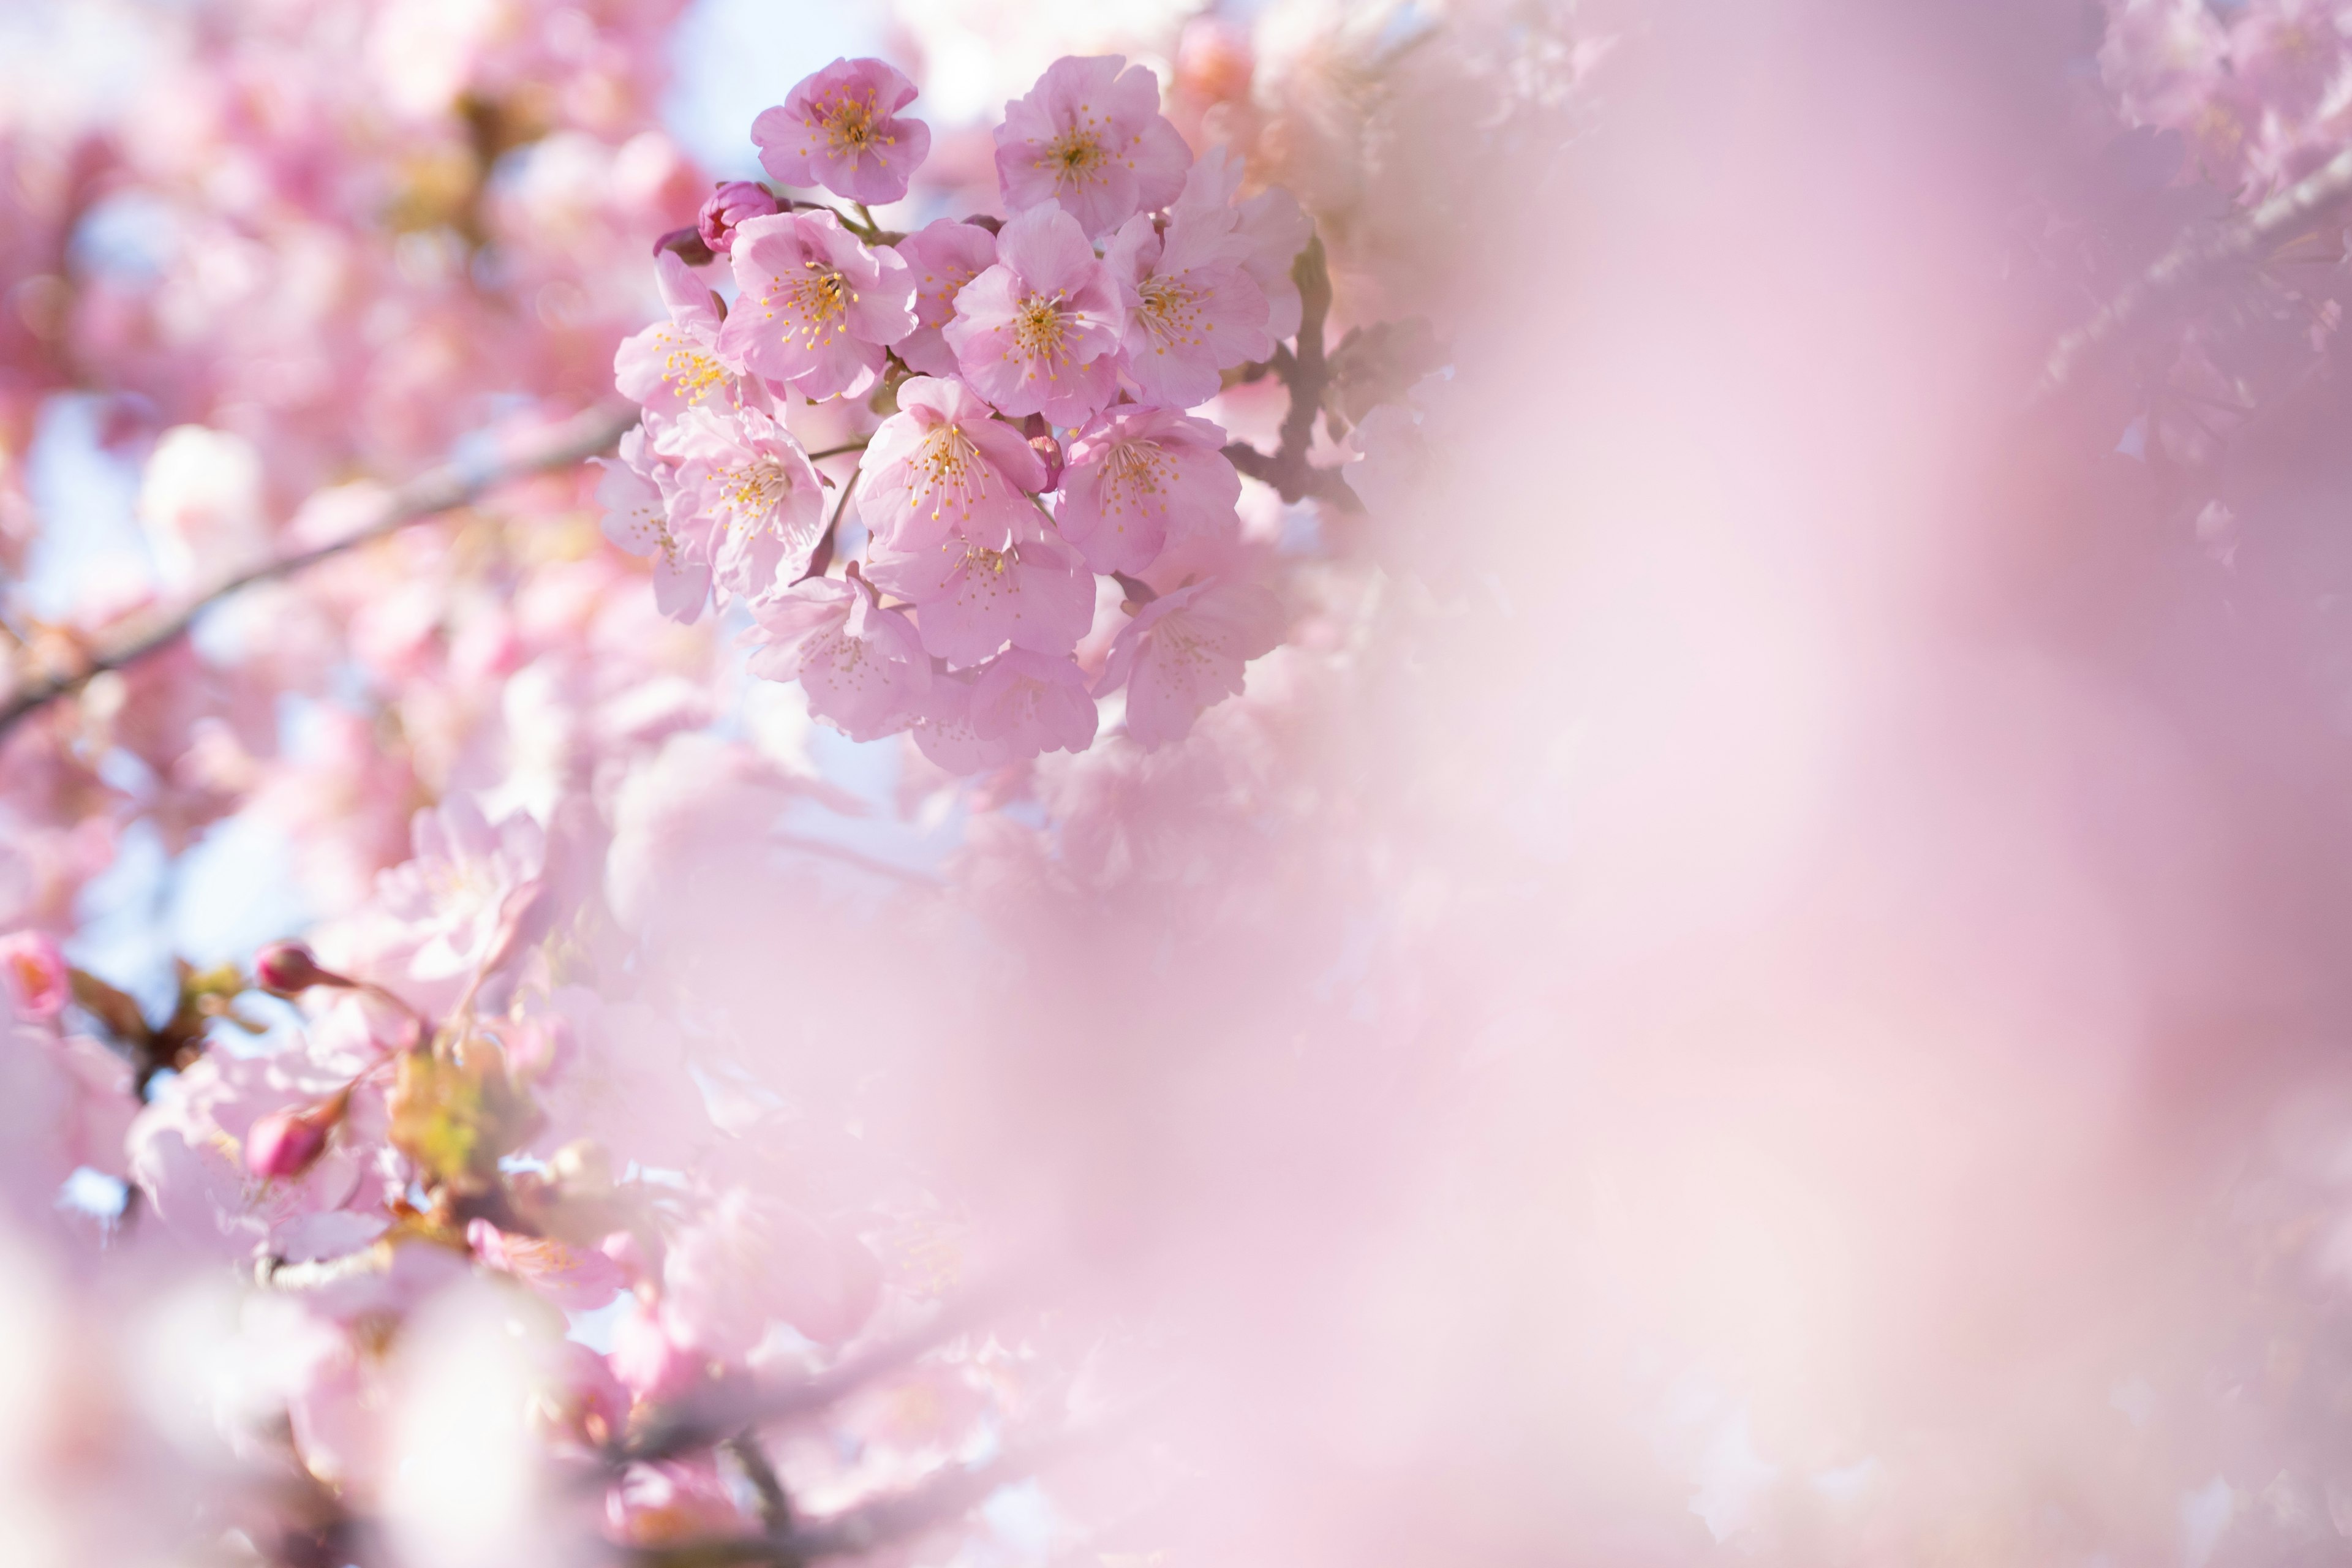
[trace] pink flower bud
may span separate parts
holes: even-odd
[[[751,218],[772,215],[782,210],[778,201],[762,184],[746,181],[722,183],[700,210],[697,226],[703,243],[714,256],[729,254],[735,227]]]
[[[348,1089],[317,1104],[272,1112],[257,1120],[248,1131],[243,1147],[247,1169],[264,1179],[295,1179],[306,1173],[323,1153],[331,1130],[341,1121],[348,1105]]]
[[[4,978],[8,998],[19,1016],[37,1022],[47,1022],[58,1017],[72,993],[68,964],[55,942],[44,932],[26,929],[0,938],[0,978]]]
[[[1042,414],[1032,413],[1024,424],[1024,433],[1032,450],[1036,453],[1045,470],[1045,479],[1041,489],[1048,492],[1057,487],[1065,466],[1064,449]]]
[[[280,996],[293,997],[314,986],[348,987],[354,983],[322,967],[308,946],[299,942],[281,942],[266,946],[257,954],[253,968],[255,983],[263,990]]]

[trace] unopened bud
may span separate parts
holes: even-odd
[[[782,210],[776,198],[763,185],[748,180],[722,183],[704,205],[698,217],[698,232],[705,247],[716,257],[729,254],[735,228],[751,218],[772,215]]]
[[[352,987],[354,982],[322,967],[306,944],[291,941],[274,943],[262,949],[256,956],[253,968],[254,982],[262,989],[281,997],[292,997],[316,986]]]
[[[712,253],[702,238],[698,226],[690,226],[664,233],[655,243],[653,249],[656,257],[664,251],[673,251],[690,266],[703,266],[714,259]]]
[[[1042,415],[1032,413],[1024,423],[1024,433],[1032,450],[1037,454],[1045,469],[1045,491],[1057,488],[1065,464],[1064,449]]]
[[[349,1104],[348,1089],[319,1103],[269,1113],[257,1120],[248,1131],[243,1148],[248,1171],[266,1179],[296,1179],[309,1170],[323,1153],[331,1130],[341,1121]]]

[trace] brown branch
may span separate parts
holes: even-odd
[[[2198,285],[2217,272],[2306,228],[2352,194],[2352,148],[2348,148],[2315,173],[2264,201],[2236,220],[2216,226],[2200,225],[2186,234],[2142,274],[2126,284],[2084,323],[2062,336],[2051,351],[2028,403],[2029,409],[2046,401],[2112,347],[2126,331],[2168,300]]]
[[[1222,450],[1238,471],[1271,485],[1286,503],[1313,497],[1345,510],[1360,510],[1360,503],[1336,470],[1318,468],[1308,460],[1316,416],[1333,378],[1324,344],[1324,327],[1333,294],[1320,237],[1313,237],[1294,261],[1293,275],[1301,291],[1302,313],[1294,352],[1278,347],[1266,364],[1288,388],[1289,399],[1276,453],[1266,454],[1245,443],[1231,443]]]
[[[352,549],[462,506],[500,485],[532,474],[568,467],[610,448],[640,416],[635,405],[614,402],[593,407],[510,449],[492,463],[452,464],[429,471],[389,492],[375,521],[341,539],[236,572],[90,654],[71,672],[55,672],[32,679],[0,704],[0,739],[23,720],[56,700],[77,691],[97,675],[126,667],[177,643],[205,610],[245,588],[293,574]]]

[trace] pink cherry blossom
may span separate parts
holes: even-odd
[[[1275,342],[1266,331],[1267,300],[1255,281],[1230,255],[1224,235],[1213,226],[1176,219],[1163,237],[1148,216],[1138,215],[1121,227],[1105,256],[1105,267],[1117,287],[1125,318],[1122,340],[1124,367],[1146,401],[1173,408],[1188,408],[1217,395],[1223,368],[1266,357]]]
[[[947,376],[957,373],[957,360],[940,331],[954,315],[954,299],[962,287],[996,261],[997,236],[978,225],[940,218],[898,242],[895,247],[912,270],[916,279],[918,328],[896,345],[896,352],[909,367],[924,375]]]
[[[739,1361],[759,1343],[771,1321],[781,1320],[812,1340],[835,1343],[852,1335],[873,1310],[880,1279],[872,1257],[855,1238],[829,1232],[795,1210],[734,1187],[720,1194],[670,1247],[664,1269],[661,1321],[679,1344],[717,1359]]]
[[[856,574],[842,579],[812,578],[755,608],[757,648],[749,662],[752,673],[769,679],[799,681],[808,693],[811,711],[858,741],[897,731],[913,721],[930,679],[930,663],[915,626],[903,610],[883,608],[872,585]]]
[[[953,535],[994,549],[1008,543],[1014,530],[1038,515],[1030,495],[1046,484],[1044,466],[1018,430],[996,417],[988,404],[960,381],[914,376],[898,388],[898,411],[877,428],[866,447],[858,506],[860,519],[884,548],[904,552],[938,547]]]
[[[57,1019],[71,996],[68,963],[54,940],[39,931],[25,930],[0,938],[0,983],[5,983],[6,997],[18,1017],[44,1023]]]
[[[711,565],[701,551],[699,535],[692,547],[670,528],[667,506],[655,475],[665,474],[670,466],[651,452],[646,428],[642,425],[623,435],[615,458],[593,458],[603,472],[596,497],[604,512],[602,527],[605,537],[630,555],[651,558],[656,605],[663,615],[686,623],[698,619],[709,604],[711,587]]]
[[[854,201],[877,204],[905,197],[911,175],[929,152],[930,131],[922,121],[896,116],[919,92],[903,72],[877,58],[837,59],[796,85],[782,105],[763,110],[753,121],[751,132],[763,168],[781,184],[804,188],[821,185]]]
[[[1058,207],[1049,205],[1033,208],[1008,223],[998,237],[998,261],[963,287],[955,299],[955,318],[942,330],[964,378],[1002,411],[1012,416],[1039,413],[1063,426],[1078,424],[1114,397],[1120,319],[1115,289],[1077,222]]]
[[[1245,163],[1228,148],[1220,145],[1206,152],[1187,174],[1182,193],[1171,210],[1171,228],[1179,225],[1222,237],[1218,253],[1240,265],[1258,286],[1268,304],[1266,332],[1276,342],[1293,337],[1301,324],[1303,303],[1292,268],[1313,233],[1313,225],[1288,190],[1274,185],[1244,201],[1237,200]]]
[[[614,383],[622,394],[658,415],[674,415],[701,405],[735,406],[759,395],[755,388],[747,388],[724,360],[718,345],[723,324],[718,298],[676,256],[666,252],[656,258],[656,271],[671,319],[641,331],[623,342],[614,356]]]
[[[1090,625],[1095,597],[1093,578],[1074,552],[1041,526],[1042,519],[1024,523],[1003,548],[989,548],[955,536],[935,548],[897,553],[876,552],[866,568],[876,586],[913,601],[924,649],[955,666],[972,666],[992,656],[1007,642],[1045,654],[1067,655]]]
[[[1098,713],[1082,670],[1070,658],[1047,656],[1016,645],[980,669],[971,694],[970,721],[973,731],[984,741],[1007,748],[1019,759],[1050,751],[1083,752],[1094,742]]]
[[[715,256],[725,256],[730,251],[736,228],[751,218],[770,216],[782,210],[774,195],[761,184],[747,181],[722,182],[698,215],[698,231],[705,245]]]
[[[909,267],[888,247],[870,247],[848,232],[832,212],[793,212],[749,220],[737,228],[730,258],[740,292],[717,338],[719,350],[730,362],[814,399],[861,395],[872,386],[886,360],[886,348],[913,331],[915,287]]]
[[[1279,601],[1267,590],[1253,584],[1214,580],[1175,590],[1150,602],[1118,635],[1096,692],[1098,696],[1127,688],[1127,732],[1148,751],[1184,739],[1201,710],[1243,690],[1245,663],[1271,650],[1281,639],[1283,616]]]
[[[1208,535],[1231,535],[1236,529],[1240,478],[1222,451],[1224,433],[1208,420],[1163,409],[1131,409],[1122,405],[1093,419],[1072,444],[1056,521],[1062,532],[1098,572],[1139,573],[1149,567],[1170,542]]]
[[[1135,213],[1162,207],[1178,195],[1191,155],[1177,130],[1160,114],[1159,81],[1146,67],[1124,68],[1124,56],[1064,57],[1048,68],[1028,95],[1007,103],[1004,120],[995,132],[997,172],[1008,208],[1020,212],[1052,201],[1069,213],[1090,237],[1109,232]]]
[[[824,529],[824,507],[821,483],[802,446],[781,423],[756,408],[722,413],[698,407],[663,428],[656,438],[656,450],[675,466],[663,474],[670,533],[696,558],[708,561],[715,584],[741,597],[755,599],[773,593],[803,574]]]
[[[467,1240],[484,1266],[519,1279],[554,1305],[567,1310],[593,1310],[607,1305],[624,1284],[623,1270],[609,1256],[593,1248],[573,1246],[557,1238],[507,1232],[478,1217],[467,1226]]]

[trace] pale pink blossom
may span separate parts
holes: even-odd
[[[1268,590],[1252,584],[1212,580],[1161,595],[1143,607],[1114,640],[1097,696],[1127,688],[1126,724],[1129,734],[1149,751],[1186,737],[1201,710],[1243,690],[1245,663],[1269,651],[1281,640],[1283,619],[1280,604]]]
[[[903,609],[884,609],[871,584],[854,574],[843,579],[813,578],[755,607],[757,648],[750,659],[751,672],[764,679],[800,682],[807,692],[812,713],[831,722],[856,741],[872,739],[901,730],[913,721],[930,679],[929,658],[913,624]]]
[[[607,1305],[623,1286],[625,1277],[619,1266],[603,1251],[572,1245],[560,1239],[503,1231],[486,1219],[477,1218],[467,1228],[467,1241],[484,1266],[519,1279],[549,1301],[566,1310],[593,1310]]]
[[[1267,302],[1257,283],[1231,255],[1225,234],[1212,224],[1195,224],[1179,216],[1162,235],[1147,215],[1138,215],[1122,226],[1105,255],[1105,267],[1118,290],[1124,317],[1122,342],[1124,366],[1145,401],[1181,410],[1206,401],[1220,391],[1222,369],[1267,356],[1275,342],[1266,331]]]
[[[963,287],[955,299],[955,317],[942,331],[965,379],[1001,410],[1013,416],[1038,412],[1060,425],[1077,425],[1117,395],[1116,353],[1121,338],[1118,297],[1108,274],[1076,221],[1055,205],[1034,207],[1008,223],[998,237],[998,261]]]
[[[389,986],[395,994],[433,1013],[453,1005],[499,938],[502,907],[516,889],[546,868],[546,834],[529,814],[517,809],[490,823],[471,795],[458,792],[412,817],[412,859],[378,876],[374,906],[345,928],[318,933],[322,947],[331,936],[349,951],[336,967]]]
[[[803,188],[822,186],[856,202],[880,204],[905,197],[912,174],[929,152],[930,132],[923,121],[896,115],[919,94],[916,87],[903,73],[881,59],[837,59],[794,86],[782,103],[756,116],[751,132],[764,169],[780,183]]]
[[[913,370],[926,375],[948,376],[957,373],[957,359],[940,330],[953,318],[955,294],[997,259],[997,236],[977,225],[941,218],[898,242],[895,247],[912,270],[916,279],[918,328],[894,346],[900,358]]]
[[[979,738],[1011,752],[1016,760],[1050,751],[1083,752],[1094,742],[1098,713],[1081,668],[1067,657],[1049,657],[1016,645],[980,669],[970,697],[970,724]]]
[[[671,320],[646,328],[625,340],[614,353],[614,383],[619,391],[654,414],[669,416],[704,405],[732,407],[750,401],[763,401],[756,385],[748,385],[725,361],[719,347],[723,315],[717,297],[676,255],[665,252],[656,258],[656,272]]]
[[[731,363],[814,399],[861,395],[870,389],[886,361],[886,348],[915,328],[913,274],[889,247],[870,247],[848,232],[832,212],[793,212],[749,220],[737,228],[730,258],[740,292],[717,337],[719,351]]]
[[[1158,79],[1144,66],[1127,68],[1121,56],[1063,57],[1049,67],[1027,96],[1009,102],[995,135],[997,170],[1007,206],[1015,212],[1057,202],[1091,237],[1109,232],[1135,213],[1162,207],[1177,196],[1191,156],[1179,132],[1160,113]]]
[[[55,940],[37,930],[23,930],[0,938],[0,982],[5,982],[6,997],[17,1016],[43,1024],[58,1018],[71,997],[68,966]]]
[[[632,555],[651,559],[656,605],[663,615],[686,623],[698,618],[709,602],[712,574],[708,559],[671,530],[667,507],[656,477],[669,466],[650,451],[646,430],[641,424],[622,436],[616,458],[592,458],[603,470],[596,496],[604,510],[603,532],[611,542]]]
[[[1224,433],[1211,421],[1166,410],[1119,406],[1093,419],[1072,444],[1056,520],[1063,536],[1077,547],[1096,571],[1138,573],[1150,566],[1169,542],[1203,536],[1229,536],[1236,531],[1240,478],[1222,451]]]
[[[697,558],[709,562],[714,584],[740,597],[755,599],[775,593],[803,574],[824,527],[822,484],[803,447],[781,423],[757,408],[725,412],[698,407],[667,425],[656,437],[656,451],[673,466],[663,471],[669,532]]]
[[[960,381],[914,376],[898,388],[898,411],[878,427],[866,447],[858,516],[883,548],[902,552],[935,548],[955,536],[994,548],[1010,542],[1013,531],[1038,514],[1030,494],[1045,487],[1046,476],[1036,454],[1016,428],[995,417],[988,404]]]
[[[898,553],[877,552],[867,560],[866,572],[877,587],[913,601],[923,647],[954,666],[971,666],[987,659],[1008,643],[1048,655],[1068,655],[1092,622],[1095,580],[1072,551],[1033,518],[1002,548],[988,548],[955,536],[934,547]]]
[[[731,248],[735,229],[751,218],[770,216],[782,210],[774,195],[760,184],[747,181],[722,182],[698,215],[698,231],[706,247],[715,256],[726,256]]]
[[[1221,236],[1218,253],[1240,265],[1257,285],[1267,301],[1266,334],[1276,342],[1293,337],[1301,324],[1304,305],[1292,268],[1312,235],[1314,226],[1289,191],[1274,185],[1245,201],[1237,199],[1245,166],[1239,155],[1221,145],[1206,152],[1187,174],[1181,195],[1171,209],[1171,229],[1181,225],[1202,234]]]

